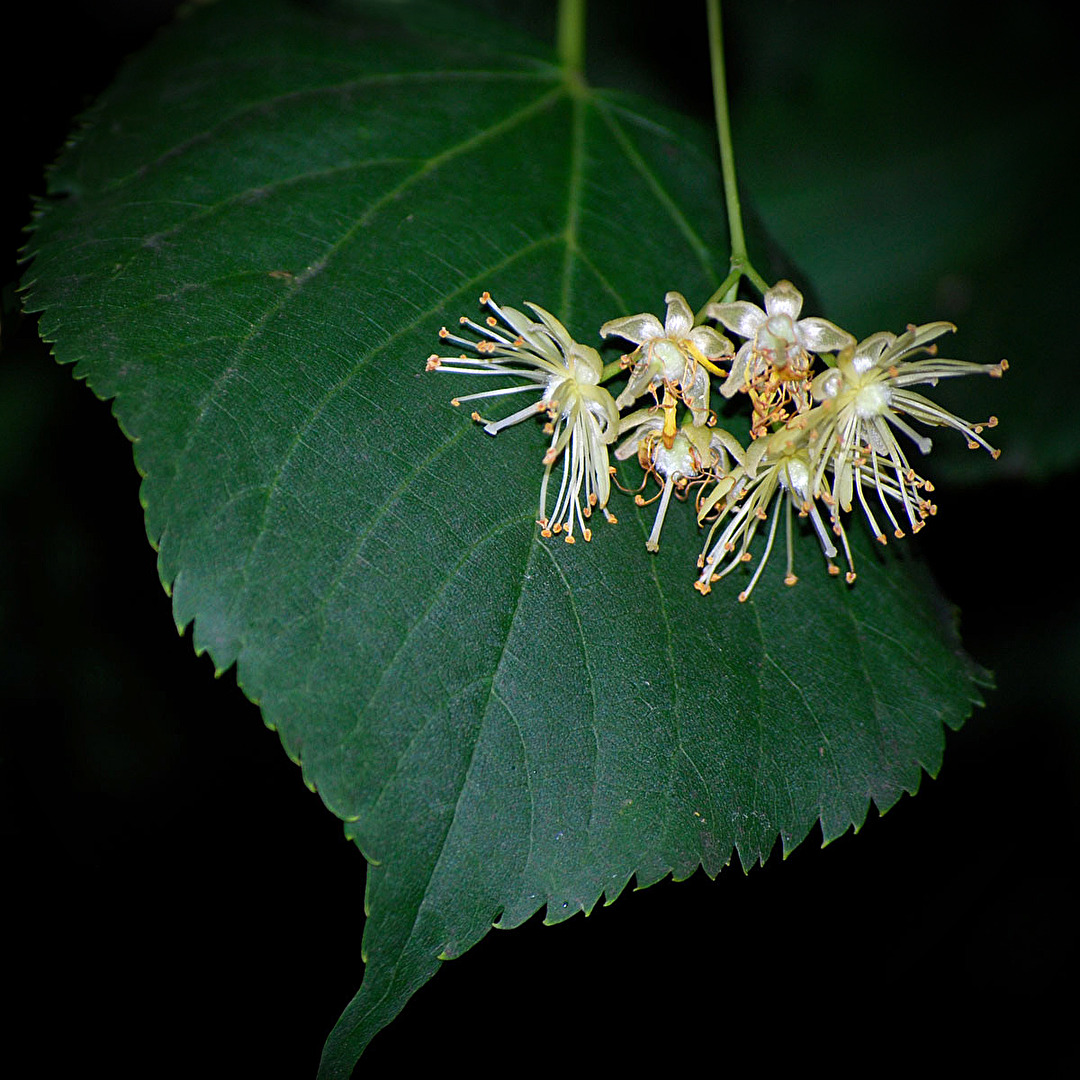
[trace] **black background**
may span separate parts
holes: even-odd
[[[124,55],[148,41],[172,4],[113,0],[92,5],[50,4],[23,13],[5,42],[3,320],[0,389],[0,815],[8,906],[5,981],[16,1000],[8,1048],[28,1047],[45,1077],[99,1070],[152,1077],[174,1070],[202,1075],[312,1077],[323,1039],[359,983],[364,863],[234,684],[177,635],[143,526],[131,449],[103,404],[54,363],[18,310],[16,252],[44,173],[78,113],[107,85]],[[1072,863],[1078,813],[1080,648],[1072,513],[1077,472],[1037,484],[1021,478],[948,493],[953,512],[918,540],[951,598],[961,606],[968,651],[996,673],[998,687],[961,733],[949,735],[944,770],[918,794],[823,850],[814,835],[785,862],[776,854],[764,868],[659,885],[552,929],[535,919],[512,934],[493,933],[424,988],[364,1056],[361,1074],[457,1063],[479,1072],[596,1071],[674,1064],[704,1053],[718,1068],[746,1049],[765,1062],[793,1050],[842,1062],[915,1063],[940,1039],[974,1054],[1018,1038],[1032,1063],[1069,1050],[1076,1003],[1077,904]],[[636,44],[629,11],[596,0],[589,34],[600,82],[617,75],[624,54],[647,82],[651,67],[667,72],[673,103],[709,109],[703,47],[687,30],[698,9],[653,23],[647,50]],[[976,45],[963,35],[966,4],[943,17],[959,64],[974,50],[1000,49],[1003,76],[1022,80],[1018,93],[1047,93],[1031,72],[1053,65],[1054,34],[1043,57],[1017,56],[984,25]],[[1032,329],[1033,341],[1073,337],[1074,303],[1058,328]],[[1076,212],[1064,207],[1061,243],[1076,243]],[[553,20],[543,3],[528,15],[541,28]]]

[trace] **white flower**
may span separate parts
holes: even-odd
[[[909,437],[923,454],[929,453],[932,444],[899,414],[905,414],[924,424],[952,427],[964,434],[970,448],[985,447],[995,459],[1000,453],[981,436],[984,428],[997,426],[993,416],[984,424],[971,424],[907,387],[920,384],[936,385],[939,379],[979,373],[1000,378],[1008,362],[992,365],[937,358],[931,342],[956,328],[945,321],[912,326],[900,337],[887,332],[877,333],[839,354],[836,365],[813,379],[811,392],[820,405],[805,415],[805,423],[815,439],[815,486],[821,483],[826,467],[833,473],[831,499],[847,512],[855,493],[878,540],[886,542],[867,504],[863,488],[873,486],[898,538],[905,534],[892,513],[889,501],[899,502],[914,533],[936,509],[920,492],[932,492],[933,486],[914,471],[893,429]],[[910,356],[929,353],[929,358],[912,360]]]
[[[649,551],[658,551],[660,535],[672,494],[681,499],[686,499],[690,486],[699,482],[703,485],[727,469],[729,462],[725,438],[730,439],[726,432],[702,425],[684,424],[677,430],[670,448],[666,446],[663,438],[664,420],[655,410],[642,409],[622,419],[619,434],[631,433],[614,451],[617,460],[625,460],[635,454],[646,475],[641,487],[645,486],[650,476],[656,477],[661,487],[661,494],[648,501],[637,493],[634,500],[639,507],[660,498],[660,503],[646,547]]]
[[[694,326],[694,316],[684,296],[674,290],[664,295],[667,306],[665,322],[662,326],[657,317],[647,312],[608,321],[600,329],[601,336],[617,335],[639,346],[626,359],[632,366],[630,380],[615,402],[620,409],[631,404],[648,391],[664,390],[670,404],[666,435],[672,436],[674,432],[674,398],[680,398],[690,408],[696,425],[705,425],[709,414],[709,373],[722,374],[714,362],[733,353],[733,344],[712,327]]]
[[[799,412],[808,407],[807,394],[811,363],[810,354],[834,351],[856,343],[854,337],[827,320],[819,318],[799,318],[804,298],[790,282],[782,280],[764,294],[765,310],[747,301],[708,304],[706,313],[746,340],[736,354],[729,375],[721,387],[721,394],[728,399],[741,390],[750,394],[754,410],[752,433],[755,439],[768,433],[769,425],[786,421],[791,415],[788,402]]]
[[[426,369],[482,376],[516,376],[526,382],[454,398],[452,403],[539,391],[539,400],[499,420],[488,421],[474,411],[473,416],[491,436],[540,412],[549,416],[545,429],[552,439],[543,459],[545,468],[540,493],[538,522],[545,537],[562,532],[567,543],[573,543],[575,523],[579,524],[586,541],[592,538],[586,522],[597,505],[612,523],[617,519],[605,508],[611,491],[607,447],[618,435],[619,415],[610,392],[598,385],[603,366],[597,350],[575,342],[561,322],[538,305],[527,303],[537,321],[514,308],[498,306],[485,291],[479,300],[494,312],[482,325],[462,316],[460,323],[482,336],[478,342],[440,330],[441,339],[472,349],[480,358],[429,356]],[[552,513],[547,513],[547,493],[551,468],[564,452],[562,477]],[[513,332],[508,335],[499,320]]]
[[[833,560],[838,553],[816,503],[811,483],[812,461],[806,438],[801,430],[783,429],[767,437],[754,441],[748,450],[732,451],[739,463],[736,469],[723,478],[699,509],[699,522],[719,505],[719,512],[711,528],[699,560],[701,572],[695,586],[703,595],[710,591],[712,583],[723,578],[742,563],[751,561],[750,546],[760,522],[771,520],[764,551],[748,585],[737,597],[744,603],[753,591],[771,554],[776,536],[782,503],[786,509],[787,562],[784,582],[791,587],[798,581],[793,569],[793,513],[810,519],[827,561],[829,573],[835,575],[840,572]],[[856,578],[845,533],[839,522],[834,520],[832,531],[841,538],[849,568],[846,579],[850,584]],[[777,496],[770,519],[767,508]],[[712,542],[719,529],[721,535]]]

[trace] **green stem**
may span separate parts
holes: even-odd
[[[732,272],[710,300],[718,299],[723,293],[726,301],[734,300],[737,293],[739,279],[744,275],[763,293],[769,288],[749,260],[742,220],[728,107],[723,44],[720,0],[706,0],[707,6],[711,69],[715,112],[731,247],[730,267]]]
[[[721,157],[722,172],[729,225],[732,261],[746,259],[747,253],[739,200],[727,97],[720,5],[720,0],[707,0],[708,26],[711,68],[715,114]]]
[[[599,382],[601,385],[615,375],[626,370],[621,361],[621,356],[620,359],[610,362],[603,367]]]
[[[710,303],[721,301],[731,289],[732,293],[730,299],[734,299],[734,290],[737,290],[738,283],[744,271],[743,267],[739,265],[732,268],[728,275],[695,315],[695,325],[699,325],[704,322],[707,317],[706,310]]]
[[[559,0],[557,19],[557,37],[556,48],[558,59],[569,81],[577,81],[583,78],[585,53],[585,20],[586,0]]]

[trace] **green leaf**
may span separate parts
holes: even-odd
[[[976,700],[978,672],[960,650],[951,613],[911,550],[877,549],[855,528],[859,580],[852,588],[826,575],[812,535],[797,539],[797,589],[771,565],[748,604],[735,604],[735,584],[704,599],[691,587],[702,539],[690,513],[671,514],[657,557],[644,551],[653,512],[616,495],[617,526],[596,525],[592,544],[544,541],[534,524],[544,433],[523,426],[490,439],[447,399],[468,390],[468,379],[422,371],[440,325],[477,310],[482,288],[514,306],[529,299],[552,309],[583,342],[609,317],[661,308],[670,287],[701,303],[727,272],[721,192],[710,130],[636,99],[567,84],[546,50],[492,23],[423,3],[364,3],[320,12],[268,0],[235,0],[195,11],[128,66],[51,176],[51,198],[38,215],[26,288],[44,335],[113,410],[135,445],[147,525],[178,626],[236,678],[368,859],[363,985],[326,1045],[324,1076],[347,1076],[363,1048],[446,959],[461,955],[493,926],[514,927],[542,908],[552,924],[660,879],[764,861],[778,838],[787,854],[820,822],[827,843],[939,769],[946,726],[958,727]]]

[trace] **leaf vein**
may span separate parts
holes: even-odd
[[[486,532],[472,547],[465,550],[461,557],[445,577],[441,586],[432,593],[427,604],[406,630],[395,652],[383,666],[378,682],[363,704],[357,710],[357,719],[351,731],[342,737],[343,744],[347,737],[354,736],[360,731],[364,716],[414,635],[422,626],[462,567],[470,560],[477,549],[507,529],[532,518],[527,519],[523,516],[504,519]],[[428,717],[412,736],[379,789],[371,804],[373,808],[377,806],[385,793],[400,772],[402,766],[416,740],[432,718]],[[470,686],[489,681],[491,677],[471,681]],[[317,662],[313,662],[310,671],[317,667]],[[520,587],[517,595],[520,599]]]
[[[429,82],[453,78],[490,80],[504,78],[509,81],[521,81],[552,83],[552,72],[462,72],[421,72],[410,73],[389,73],[352,79],[337,83],[306,87],[290,92],[248,102],[233,110],[203,131],[198,132],[162,151],[153,159],[128,174],[109,183],[102,191],[112,193],[142,177],[164,162],[179,156],[192,147],[208,140],[228,126],[244,118],[264,111],[273,106],[311,96],[340,93],[369,86],[394,85],[408,81]]]
[[[627,158],[671,218],[678,230],[693,250],[706,274],[713,280],[719,280],[719,275],[706,243],[697,230],[692,227],[671,196],[651,169],[613,114],[610,108],[597,98],[595,103],[601,115],[605,120]]]

